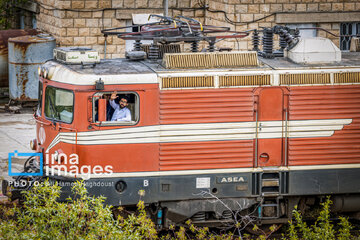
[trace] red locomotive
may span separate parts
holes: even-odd
[[[45,172],[62,185],[65,193],[69,190],[70,183],[78,179],[85,178],[90,194],[106,196],[108,205],[132,207],[142,198],[160,224],[166,226],[170,223],[180,224],[191,218],[195,224],[218,226],[231,221],[237,216],[251,215],[263,224],[286,222],[291,216],[291,211],[296,204],[304,209],[316,203],[318,199],[326,195],[333,195],[335,212],[360,212],[360,104],[360,55],[356,53],[342,53],[342,60],[329,63],[310,63],[311,57],[304,64],[277,57],[270,58],[264,48],[263,58],[258,59],[256,52],[229,52],[165,53],[162,63],[158,60],[133,60],[131,54],[125,59],[102,60],[95,64],[68,64],[53,60],[44,64],[40,73],[39,108],[35,116],[37,124],[37,137],[34,143],[36,151],[44,154]],[[109,103],[115,98],[124,102],[131,115],[130,120],[111,119],[113,107]],[[153,45],[149,51],[148,56],[162,50]],[[78,49],[77,54],[93,54],[83,49]],[[138,35],[123,35],[137,40]],[[293,41],[293,51],[300,42]],[[58,165],[57,171],[53,172],[53,165]]]

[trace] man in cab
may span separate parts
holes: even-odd
[[[118,96],[116,91],[111,94],[110,101],[109,101],[111,106],[114,110],[114,112],[112,116],[111,121],[131,121],[131,111],[127,108],[129,99],[125,96],[122,96],[119,102],[119,96]]]

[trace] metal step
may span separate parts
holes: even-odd
[[[277,171],[273,171],[273,169],[268,169],[268,171],[261,174],[260,184],[261,188],[261,195],[264,196],[275,197],[279,195],[280,193],[280,173]]]
[[[266,197],[275,197],[279,196],[279,192],[262,192],[261,196]]]
[[[276,187],[280,186],[280,180],[278,179],[262,179],[262,187]]]
[[[260,205],[261,210],[259,213],[261,219],[276,219],[280,217],[280,211],[279,198],[277,197],[272,197],[266,196],[268,197],[264,197],[264,198]],[[271,213],[275,214],[270,216],[268,214],[270,213]],[[267,215],[269,216],[265,216]],[[270,212],[269,211],[270,209]]]

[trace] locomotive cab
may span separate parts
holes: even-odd
[[[129,133],[131,128],[158,123],[158,102],[156,98],[158,91],[157,84],[151,83],[157,80],[156,75],[144,66],[139,67],[127,61],[119,60],[117,63],[120,70],[115,70],[110,61],[106,61],[85,69],[80,65],[68,65],[53,61],[47,62],[42,68],[40,76],[39,93],[40,98],[39,105],[36,115],[37,127],[37,151],[43,153],[46,167],[51,167],[51,172],[56,171],[57,165],[65,164],[68,168],[72,165],[67,161],[72,154],[76,154],[77,160],[75,165],[80,169],[92,168],[93,164],[104,171],[106,165],[115,171],[130,171],[136,167],[131,163],[141,160],[145,153],[138,151],[131,151],[134,146],[115,144],[122,143],[130,143],[134,137]],[[128,119],[112,119],[117,105],[119,109],[128,111]],[[91,170],[83,172],[75,171],[72,177],[96,174]],[[149,144],[144,147],[147,153],[154,152],[154,147]],[[152,169],[154,164],[149,161],[148,165],[143,165],[142,169]],[[68,169],[64,172],[65,166],[59,166],[60,172],[64,174],[70,174]],[[119,157],[115,153],[115,146],[121,156],[122,164],[118,164]],[[128,68],[129,74],[119,74],[123,68]],[[87,149],[91,144],[92,149],[97,147],[102,150],[96,151]],[[121,109],[122,101],[126,101],[126,107]],[[133,74],[141,71],[141,67],[144,69],[144,74]],[[114,93],[116,97],[111,105],[111,97]],[[104,76],[95,71],[107,72]],[[109,142],[106,147],[100,145],[104,142]],[[102,82],[102,86],[98,87],[98,82]],[[97,170],[99,174],[105,172]],[[79,133],[86,131],[85,135]],[[122,132],[128,133],[126,137]],[[130,152],[126,154],[128,147]]]

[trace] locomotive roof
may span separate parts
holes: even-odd
[[[306,64],[307,65],[296,63],[291,61],[286,58],[281,57],[279,58],[269,59],[261,58],[261,61],[265,64],[266,64],[275,69],[304,69],[325,68],[338,68],[359,67],[360,65],[360,53],[358,52],[343,52],[342,55],[342,60],[339,62],[328,63]]]
[[[278,57],[273,59],[266,59],[259,57],[260,65],[249,67],[227,68],[193,69],[167,69],[162,65],[160,60],[155,62],[149,60],[137,61],[133,61],[126,59],[104,59],[93,67],[89,65],[88,66],[76,65],[67,65],[59,63],[54,60],[49,61],[43,65],[49,69],[49,79],[60,82],[78,85],[91,85],[101,78],[107,84],[118,84],[159,83],[158,77],[185,76],[217,75],[238,74],[246,73],[247,74],[259,74],[272,72],[279,69],[279,72],[304,71],[342,71],[342,69],[360,68],[360,53],[348,52],[342,52],[342,62],[319,64],[309,64],[305,65],[292,62],[285,58]]]

